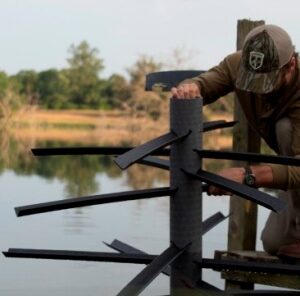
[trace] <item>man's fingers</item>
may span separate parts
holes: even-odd
[[[171,90],[172,97],[177,98],[179,98],[178,89],[176,87],[172,87]]]
[[[193,98],[191,95],[191,89],[190,85],[185,85],[183,88],[183,97],[186,99]]]
[[[221,195],[221,193],[218,187],[216,187],[212,185],[210,186],[209,187],[207,192],[210,197],[212,195],[215,196]]]
[[[195,88],[195,97],[200,98],[202,98],[199,87],[197,85]]]
[[[178,94],[178,98],[184,98],[184,86],[183,85],[179,85],[177,89]]]
[[[180,98],[182,98],[186,99],[191,98],[190,95],[190,88],[189,84],[182,84],[184,85],[179,85],[178,90],[178,91]]]
[[[194,87],[196,88],[192,88],[190,91],[190,94],[192,98],[195,98],[200,97],[200,93],[198,87]]]
[[[232,193],[225,190],[221,188],[213,186],[214,185],[210,185],[208,188],[207,193],[208,196],[212,196],[211,195],[215,196],[228,195],[232,195]]]
[[[174,98],[190,99],[193,98],[201,97],[200,92],[200,90],[197,84],[193,83],[182,83],[184,84],[180,84],[176,89],[175,87],[171,89],[171,92]]]
[[[212,185],[211,184],[208,188],[207,193],[209,196],[214,195],[215,195],[215,193],[216,187]]]

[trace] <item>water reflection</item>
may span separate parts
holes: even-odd
[[[112,179],[119,177],[122,173],[120,169],[115,165],[111,156],[97,156],[93,155],[73,156],[63,156],[35,157],[31,154],[30,149],[33,148],[30,143],[18,141],[6,132],[1,139],[0,144],[1,144],[0,165],[0,172],[7,170],[11,170],[20,175],[24,175],[28,176],[37,175],[49,180],[57,178],[65,184],[64,196],[71,197],[85,195],[99,191],[101,186],[96,179],[96,175],[103,172]],[[134,189],[151,187],[158,180],[168,180],[168,175],[166,172],[152,168],[148,169],[140,165],[136,165],[128,170],[127,178],[126,182]],[[53,147],[82,146],[81,143],[69,143],[54,141],[49,141],[45,142],[35,142],[36,147]]]
[[[58,179],[65,184],[64,192],[64,196],[69,197],[80,196],[90,194],[99,191],[101,186],[96,179],[96,175],[103,172],[112,179],[120,177],[122,173],[119,168],[115,165],[111,156],[97,156],[93,155],[73,156],[62,156],[34,157],[29,150],[34,147],[53,147],[82,146],[82,143],[74,143],[58,141],[36,142],[33,147],[30,143],[23,141],[18,141],[8,133],[3,131],[0,143],[1,147],[0,162],[0,172],[7,170],[11,170],[20,175],[24,175],[28,176],[37,175],[48,180]],[[134,165],[127,170],[126,183],[134,189],[147,188],[152,187],[157,181],[168,183],[168,172],[147,167],[140,165]],[[211,171],[216,171],[224,167],[229,165],[230,162],[205,160],[204,167]]]
[[[16,219],[13,209],[18,206],[85,195],[98,194],[168,185],[168,172],[140,165],[135,165],[123,172],[114,164],[111,156],[79,156],[33,157],[30,151],[31,147],[55,147],[76,146],[80,143],[53,142],[33,142],[20,141],[7,136],[1,144],[4,149],[0,156],[0,215],[2,223],[0,224],[1,250],[6,250],[11,247],[30,248],[99,251],[111,251],[100,242],[105,241],[110,242],[116,238],[133,245],[150,253],[160,254],[169,244],[169,199],[166,197],[79,208],[30,216]],[[8,259],[0,256],[0,295],[27,296],[41,295],[50,296],[54,294],[58,296],[107,295],[116,295],[144,266],[86,262],[75,262],[21,259]],[[227,221],[206,234],[204,240],[204,255],[212,258],[215,250],[226,249],[226,239]],[[219,210],[226,214],[228,213],[228,198],[213,198],[204,196],[204,219]],[[169,279],[161,274],[142,295],[168,295]],[[217,272],[206,272],[203,278],[223,289],[223,282]],[[218,170],[223,162],[206,162],[205,167],[210,170]]]

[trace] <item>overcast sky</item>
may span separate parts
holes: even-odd
[[[71,44],[78,44],[84,39],[93,47],[98,48],[100,52],[99,56],[104,59],[105,69],[103,75],[107,77],[113,73],[126,74],[125,69],[133,64],[142,53],[159,59],[164,58],[170,58],[172,51],[177,48],[184,50],[191,55],[190,68],[199,69],[207,69],[221,60],[225,55],[234,51],[236,44],[236,28],[238,19],[264,20],[268,23],[272,23],[281,26],[289,32],[298,50],[300,46],[300,0],[294,0],[167,0],[0,0],[0,27],[1,37],[0,56],[1,60],[0,69],[10,74],[26,69],[33,69],[39,71],[51,68],[62,68],[66,66],[67,51]]]

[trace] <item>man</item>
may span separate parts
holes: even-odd
[[[275,152],[279,154],[300,157],[300,78],[298,66],[298,60],[290,36],[280,27],[273,25],[263,25],[254,29],[246,36],[242,51],[239,51],[228,56],[218,65],[197,77],[184,81],[176,88],[172,89],[173,98],[186,99],[204,97],[204,104],[210,103],[234,90],[249,123]],[[260,165],[252,165],[246,168],[238,167],[221,170],[219,175],[237,182],[246,184],[250,186],[283,189],[278,198],[284,198],[288,204],[287,210],[279,214],[271,213],[262,233],[263,246],[267,252],[274,254],[278,253],[300,257],[300,216],[300,194],[297,190],[300,186],[300,167],[266,164]],[[224,190],[211,185],[208,190],[208,194],[217,195],[227,194]]]

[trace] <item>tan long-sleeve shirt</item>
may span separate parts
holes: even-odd
[[[226,57],[219,65],[214,67],[208,71],[192,79],[194,81],[200,84],[201,88],[201,93],[204,99],[204,105],[212,102],[232,91],[236,93],[238,99],[246,117],[249,123],[260,135],[273,150],[278,153],[278,148],[275,130],[275,125],[278,120],[284,117],[288,117],[292,124],[292,152],[295,157],[300,157],[300,81],[299,68],[297,70],[294,78],[285,89],[277,93],[273,93],[269,95],[260,95],[238,89],[235,87],[235,83],[241,58],[241,50]],[[284,189],[300,188],[300,167],[277,165],[272,165],[274,180],[274,187]]]

